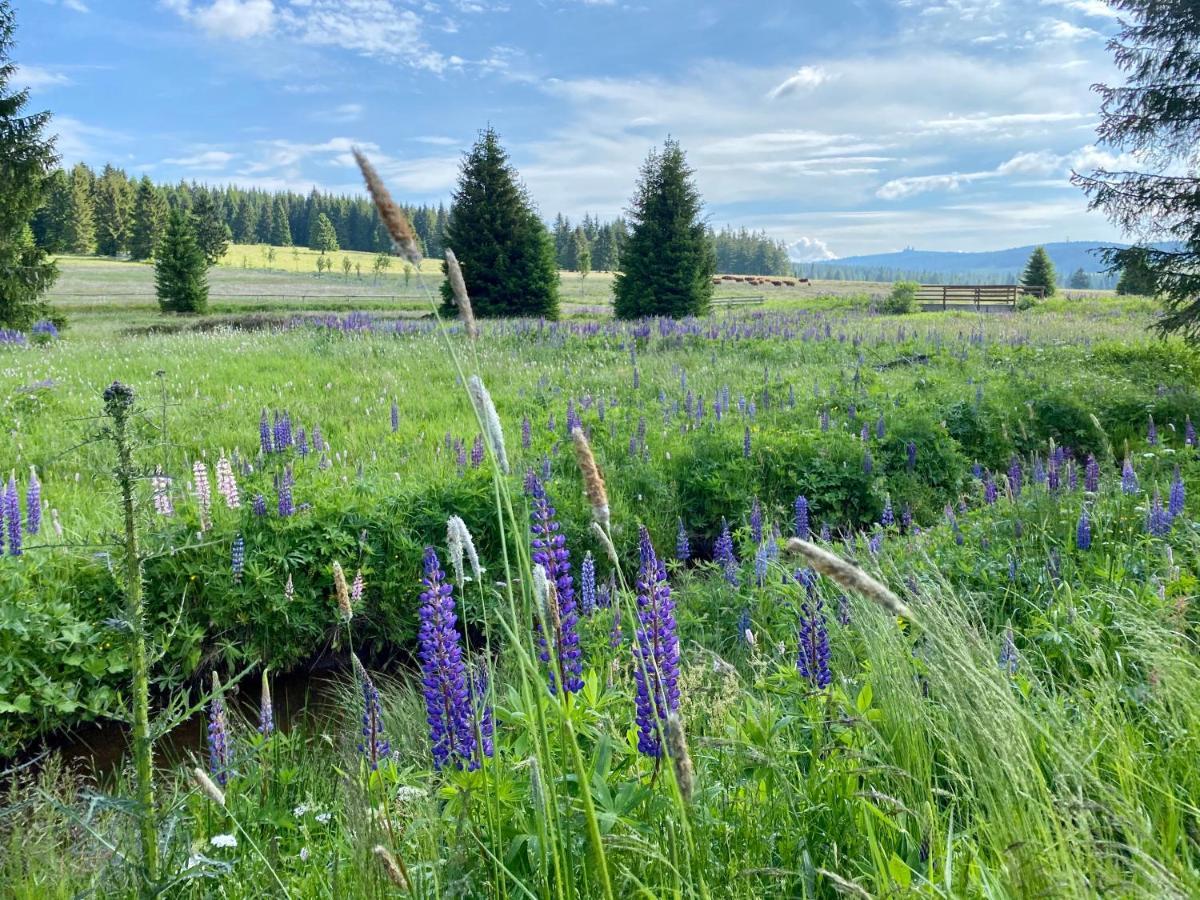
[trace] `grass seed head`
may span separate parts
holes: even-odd
[[[422,260],[422,255],[414,232],[404,212],[393,200],[377,172],[360,150],[353,148],[352,152],[364,178],[368,191],[391,238],[397,252],[415,266],[419,267]]]

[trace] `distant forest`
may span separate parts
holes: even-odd
[[[314,190],[306,194],[184,182],[157,185],[146,176],[133,180],[122,169],[107,164],[99,174],[83,163],[68,169],[57,169],[50,175],[46,201],[30,224],[34,240],[51,252],[150,258],[171,208],[189,211],[198,219],[225,228],[232,243],[306,246],[323,251],[389,252],[391,244],[372,203],[364,196],[335,195]],[[628,228],[621,217],[605,223],[588,214],[576,225],[560,213],[549,226],[561,269],[578,270],[585,259],[590,271],[617,270]],[[764,233],[727,228],[709,232],[715,246],[718,272],[734,274],[792,275],[785,245]],[[427,258],[441,258],[449,212],[445,204],[404,206]]]

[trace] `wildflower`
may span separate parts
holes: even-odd
[[[485,455],[484,440],[482,434],[477,434],[473,443],[470,455],[471,468],[478,468],[482,463]]]
[[[889,495],[885,500],[885,504],[880,519],[880,524],[885,528],[891,527],[895,522],[895,518],[892,503]]]
[[[320,824],[328,824],[332,819],[332,814],[329,812],[321,812],[314,816],[315,821]]]
[[[1090,550],[1092,540],[1091,525],[1086,507],[1081,511],[1076,530],[1076,548],[1082,551]]]
[[[725,577],[730,585],[737,587],[739,582],[738,575],[738,561],[735,554],[732,537],[726,519],[722,518],[722,530],[714,547],[714,561],[721,566]]]
[[[917,459],[917,448],[915,442],[911,440],[909,440],[906,445],[906,451],[907,467],[909,471],[912,471],[915,467]]]
[[[615,649],[619,647],[622,641],[621,614],[619,609],[614,609],[613,621],[610,629],[609,640],[610,649]]]
[[[41,521],[41,484],[38,478],[35,468],[31,466],[29,481],[26,490],[26,530],[28,534],[35,535],[39,533]]]
[[[801,676],[818,689],[828,686],[832,680],[829,664],[830,653],[827,630],[822,609],[823,601],[819,598],[814,598],[811,594],[801,604],[799,632],[799,650],[797,658],[797,668]]]
[[[850,604],[848,598],[845,594],[839,594],[837,602],[837,620],[839,625],[843,627],[849,626],[851,622],[851,613]]]
[[[1147,434],[1147,443],[1152,446],[1158,445],[1159,439],[1158,430],[1152,415],[1148,415]]]
[[[798,495],[794,503],[794,518],[795,536],[803,540],[808,540],[810,533],[810,517],[808,501],[804,495]]]
[[[884,539],[884,532],[881,530],[876,530],[868,540],[868,549],[872,556],[878,556],[879,552],[881,551]]]
[[[201,531],[207,530],[211,525],[210,515],[211,507],[211,488],[208,475],[207,467],[203,461],[197,459],[193,465],[193,490],[197,500],[200,517],[200,525]]]
[[[1172,525],[1172,519],[1164,508],[1160,493],[1156,487],[1147,513],[1146,524],[1146,530],[1148,534],[1157,537],[1163,537],[1169,533]]]
[[[522,418],[521,433],[522,437],[521,442],[522,449],[528,450],[531,445],[531,423],[527,414]]]
[[[353,665],[359,680],[362,697],[361,740],[357,746],[359,753],[363,755],[371,771],[377,770],[380,764],[391,757],[390,743],[385,736],[380,697],[377,689],[366,670],[356,656],[352,654]]]
[[[243,536],[240,533],[235,536],[231,550],[231,570],[234,583],[241,583],[244,568],[245,556],[245,545]]]
[[[156,513],[163,516],[170,516],[174,514],[174,508],[170,493],[172,479],[163,474],[161,467],[157,467],[154,474],[151,478],[151,484],[154,508]]]
[[[260,441],[260,450],[263,455],[270,454],[274,449],[273,445],[271,427],[268,418],[268,411],[263,407],[261,415],[259,427]]]
[[[350,587],[350,597],[352,606],[356,606],[362,601],[365,589],[365,582],[363,574],[360,568],[356,573]]]
[[[639,729],[638,750],[644,754],[656,758],[661,757],[662,749],[660,735],[662,727],[670,715],[678,712],[680,696],[678,684],[679,670],[679,646],[670,589],[664,568],[657,558],[647,530],[643,525],[640,529],[640,565],[637,583],[638,627],[635,632],[634,648],[636,692],[636,718]]]
[[[210,844],[216,848],[236,848],[238,844],[236,836],[231,833],[227,834],[219,834],[215,835],[210,838]]]
[[[881,414],[877,419],[875,431],[877,439],[882,440],[885,435],[885,424],[883,415]]]
[[[266,501],[263,493],[256,493],[251,503],[252,513],[257,517],[262,517],[266,515]]]
[[[1016,674],[1018,667],[1018,653],[1014,641],[1013,633],[1011,627],[1007,627],[1005,633],[1001,650],[998,660],[999,667],[1011,676]]]
[[[218,493],[223,497],[228,508],[235,509],[240,508],[240,496],[230,461],[222,454],[218,460],[216,468]]]
[[[822,523],[819,535],[820,541],[828,543],[831,539],[831,530],[828,523]]]
[[[452,585],[445,582],[436,553],[432,547],[426,547],[424,559],[424,590],[420,596],[419,656],[422,664],[423,684],[435,768],[439,770],[452,761],[460,768],[465,762],[473,768],[478,764],[474,759],[475,742],[467,683],[467,673],[456,625],[457,619]]]
[[[1179,516],[1183,512],[1185,504],[1185,486],[1180,473],[1179,467],[1177,465],[1174,470],[1173,479],[1170,486],[1168,501],[1168,514],[1173,519]]]
[[[399,408],[395,398],[391,402],[390,415],[392,433],[396,433],[399,429]]]
[[[291,468],[289,465],[277,480],[278,504],[277,503],[278,512],[281,517],[289,517],[295,513],[295,507],[292,488],[294,483],[294,479]]]
[[[755,582],[761,588],[765,583],[770,559],[766,543],[763,543],[758,546],[755,557],[754,564]]]
[[[679,518],[676,545],[676,559],[680,562],[687,562],[691,556],[691,551],[689,537],[683,522],[682,518]]]
[[[579,691],[583,688],[581,656],[577,626],[578,621],[572,577],[570,573],[570,556],[554,510],[542,484],[535,476],[530,476],[527,486],[533,500],[531,532],[532,562],[542,567],[554,590],[547,592],[547,622],[554,630],[554,658],[544,634],[539,636],[542,661],[550,666],[549,679],[551,693],[556,691],[555,669],[560,668],[564,683],[564,690],[568,693]]]
[[[303,427],[299,427],[296,433],[295,444],[298,454],[303,457],[308,455],[310,450],[305,430]]]
[[[289,573],[284,589],[284,600],[290,603],[295,598],[295,590],[292,575]]]
[[[262,674],[258,732],[265,738],[269,738],[275,729],[273,707],[270,691],[267,671],[264,669]]]
[[[1094,455],[1089,454],[1085,465],[1084,490],[1090,493],[1095,493],[1099,490],[1100,469],[1099,464]]]
[[[487,436],[487,441],[501,471],[505,474],[510,472],[503,431],[498,415],[491,397],[481,379],[475,374],[468,379],[468,390],[478,417],[482,423]]]
[[[870,475],[873,470],[873,459],[869,449],[864,450],[863,467],[864,474]]]
[[[584,615],[589,616],[594,612],[596,605],[596,594],[595,563],[592,554],[588,550],[581,565],[580,577],[581,581],[581,607]]]
[[[1010,460],[1008,475],[1009,488],[1011,496],[1015,498],[1019,497],[1021,493],[1023,476],[1021,463],[1018,457],[1013,455]]]
[[[751,530],[751,538],[754,543],[758,544],[762,542],[763,534],[763,517],[762,508],[758,498],[756,496],[753,500],[749,521]]]
[[[474,578],[477,582],[481,580],[482,571],[476,549],[472,537],[463,520],[457,516],[451,516],[447,521],[447,542],[448,550],[458,583],[462,585],[465,580],[463,563],[465,555],[471,567]]]
[[[354,613],[347,582],[343,568],[338,561],[334,561],[332,565],[333,580],[335,588],[336,599],[340,618],[347,623],[352,619]]]
[[[209,771],[215,781],[223,787],[227,784],[232,755],[229,743],[228,721],[219,677],[213,672],[213,691],[209,709],[209,721],[207,729],[207,741],[209,756]]]
[[[18,556],[22,554],[22,525],[19,496],[15,479],[15,474],[11,474],[4,495],[4,507],[3,514],[7,524],[8,535],[9,555]]]
[[[1190,419],[1190,414],[1185,417],[1185,445],[1191,447],[1197,447],[1197,437],[1195,428]]]
[[[1140,488],[1137,476],[1132,464],[1130,457],[1126,455],[1122,469],[1122,474],[1121,489],[1123,493],[1131,495],[1138,493]]]
[[[480,664],[469,679],[471,708],[473,712],[473,721],[477,742],[481,744],[483,756],[490,758],[494,755],[494,720],[492,706],[487,703],[488,689],[487,669]]]

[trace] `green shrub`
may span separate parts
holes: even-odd
[[[887,314],[909,314],[915,309],[916,294],[920,286],[916,281],[896,281],[889,295],[879,302],[879,312]]]

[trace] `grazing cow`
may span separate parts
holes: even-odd
[[[798,284],[806,285],[811,283],[809,278],[798,278]]]

